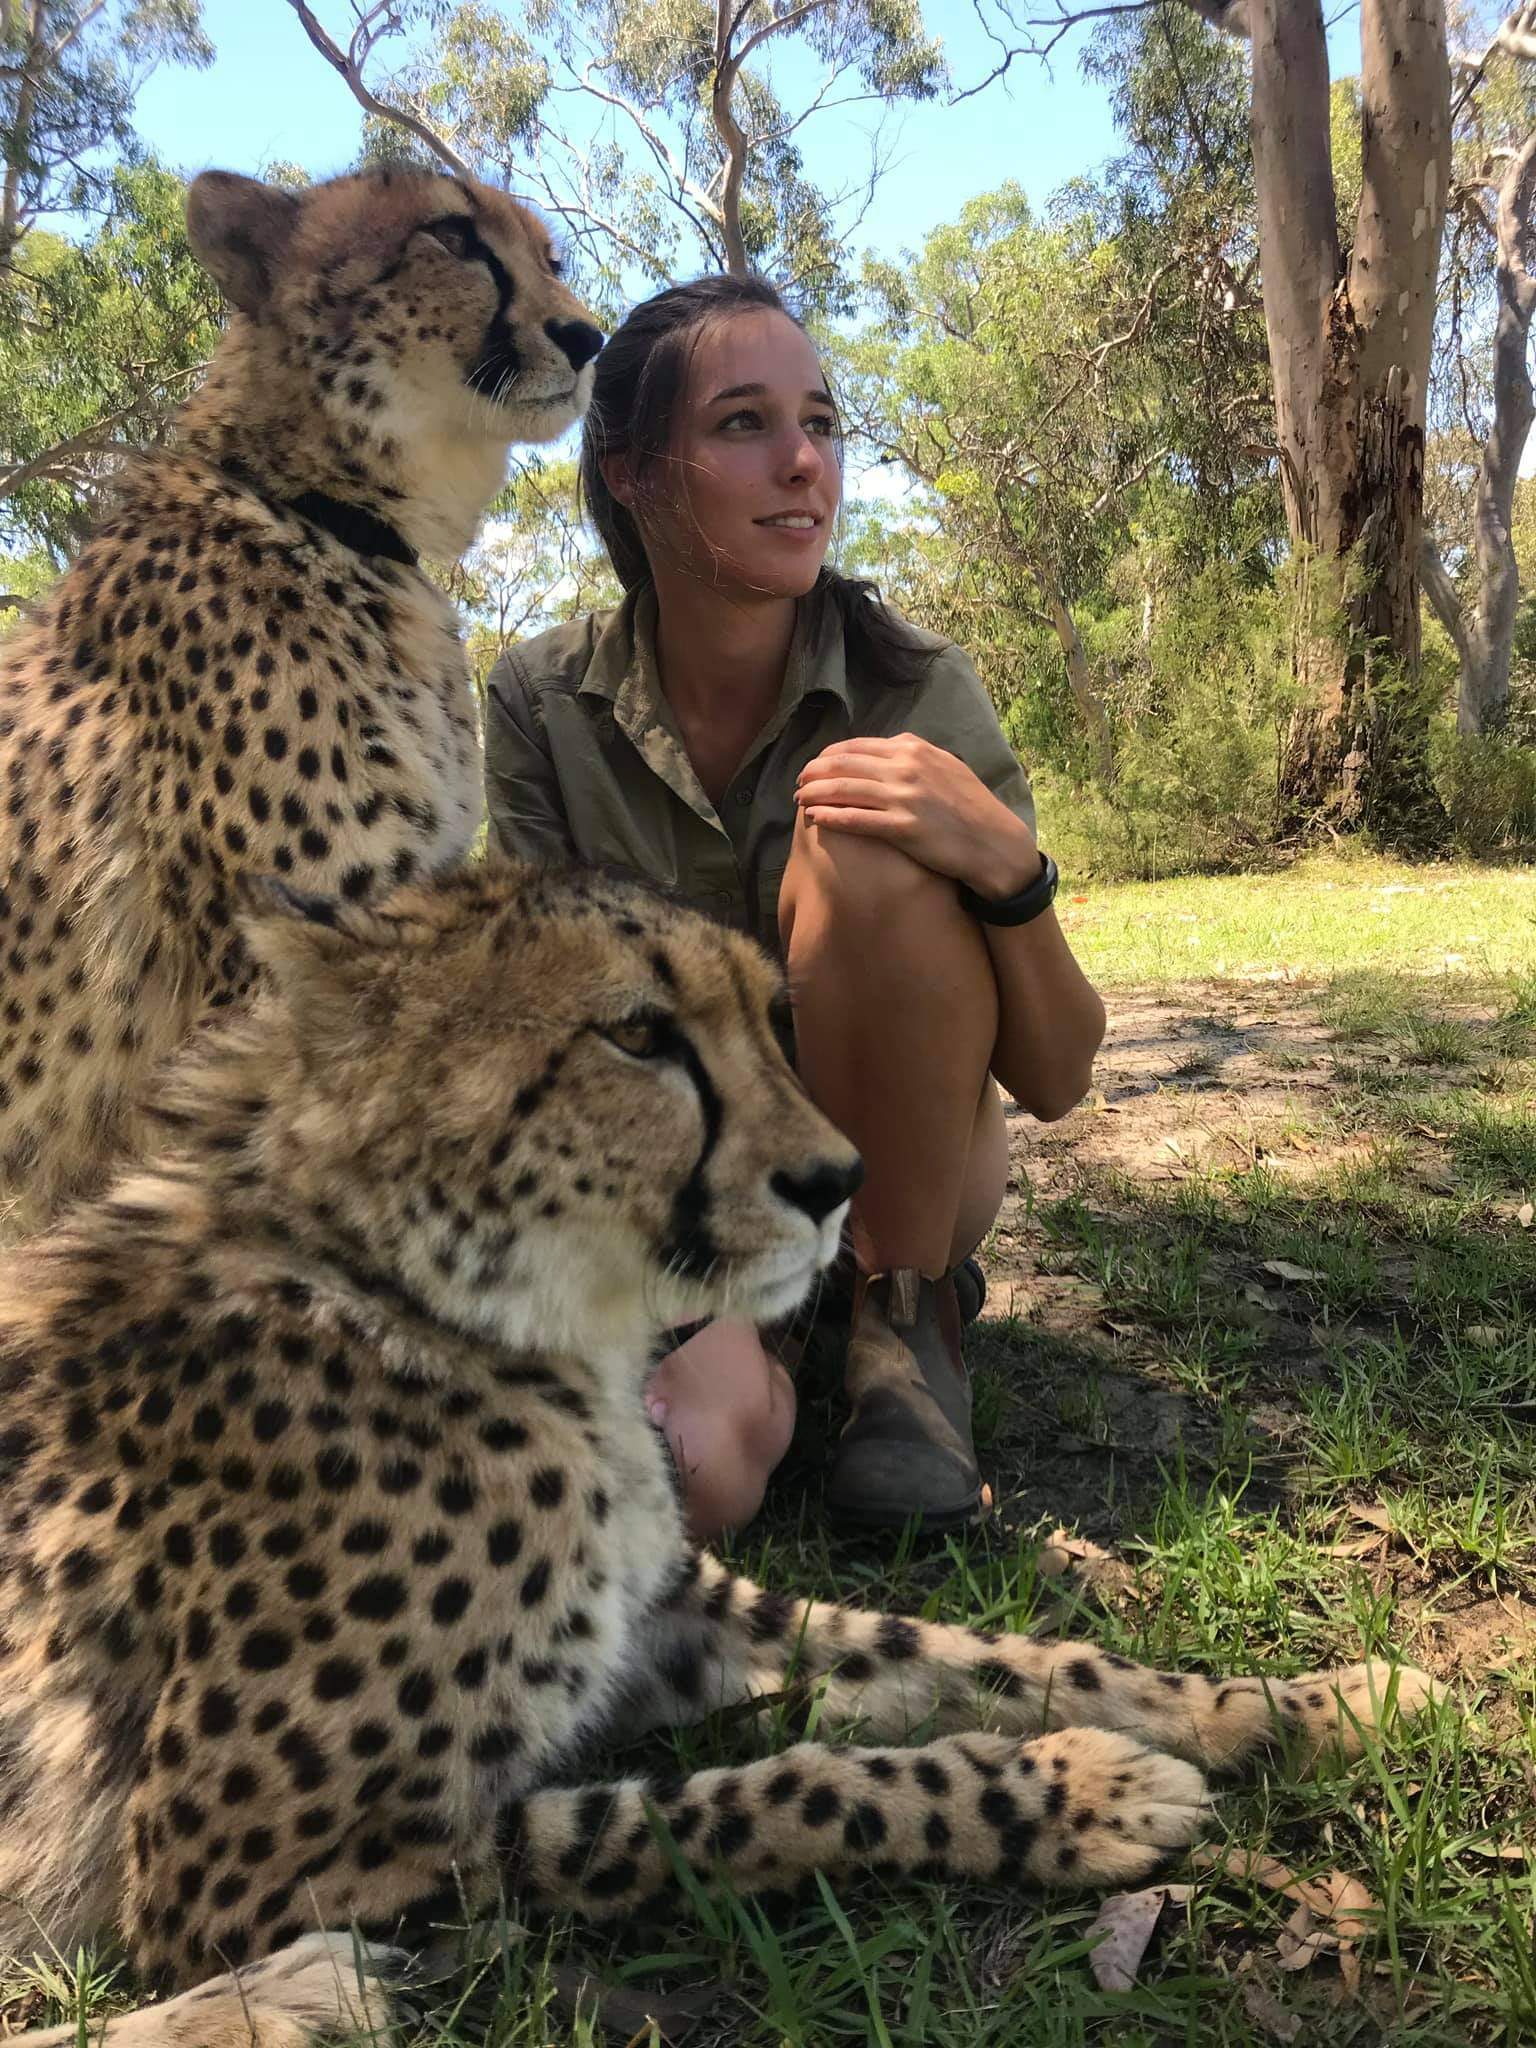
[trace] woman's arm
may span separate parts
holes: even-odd
[[[929,868],[967,885],[983,898],[999,900],[1021,892],[1040,870],[1040,853],[1032,829],[956,755],[908,731],[891,737],[853,739],[827,748],[801,772],[795,800],[818,825],[883,838]],[[1072,955],[1052,909],[1014,929],[981,924],[992,962],[998,991],[999,1025],[990,1069],[1022,1106],[1044,1121],[1062,1117],[1082,1098],[1104,1030],[1104,1007]]]
[[[575,859],[575,850],[553,762],[523,682],[509,651],[500,657],[490,673],[485,700],[485,785],[491,845],[507,855],[537,863],[563,864]]]
[[[1072,953],[1052,907],[1022,927],[981,926],[992,959],[999,1000],[999,1024],[990,1070],[1020,1105],[1045,1122],[1061,1118],[1081,1101],[1089,1086],[1093,1059],[1105,1035],[1105,1007]],[[983,858],[970,876],[959,876],[982,898],[1000,900],[1023,891],[1041,870],[1041,856],[1033,834],[1025,823],[998,803],[996,853]]]

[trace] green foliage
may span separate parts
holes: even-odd
[[[139,83],[161,61],[204,67],[214,53],[201,25],[200,0],[33,0],[25,7],[0,7],[0,152],[6,171],[0,215],[0,271],[10,262],[20,241],[42,214],[96,207],[108,200],[113,160],[131,155],[135,147],[130,115]]]
[[[1458,846],[1468,853],[1480,854],[1536,842],[1536,748],[1497,734],[1460,734],[1448,720],[1436,725],[1431,737],[1431,765],[1436,787],[1450,820]]]
[[[106,219],[79,244],[35,229],[26,239],[0,294],[0,541],[9,551],[40,545],[61,562],[73,549],[91,516],[93,494],[118,452],[158,434],[168,408],[185,395],[216,338],[220,296],[186,245],[183,184],[179,178],[153,160],[118,165],[105,187]]]
[[[581,519],[576,461],[525,454],[517,461],[507,488],[492,507],[479,540],[449,577],[447,588],[468,616],[467,643],[473,680],[482,696],[492,666],[509,643],[532,636],[552,625],[617,603],[622,593],[599,543]]]

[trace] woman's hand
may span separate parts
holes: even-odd
[[[948,875],[992,901],[1019,893],[1039,873],[1041,857],[1033,833],[958,757],[915,735],[901,734],[887,738],[856,738],[829,746],[802,769],[794,796],[808,823],[884,840],[935,873]]]

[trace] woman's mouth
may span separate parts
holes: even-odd
[[[754,521],[757,525],[790,532],[815,532],[821,524],[819,516],[807,513],[782,513]]]

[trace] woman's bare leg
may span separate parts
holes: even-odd
[[[857,1267],[844,1383],[851,1410],[827,1481],[826,1503],[837,1516],[871,1527],[899,1526],[917,1511],[935,1528],[967,1521],[986,1498],[973,1446],[958,1304],[950,1270],[984,1235],[1001,1203],[1007,1175],[1006,1131],[991,1069],[1000,1007],[991,955],[980,929],[961,907],[954,884],[888,844],[808,824],[801,814],[780,894],[779,920],[794,1011],[798,1067],[810,1096],[862,1151],[866,1177],[852,1208],[852,1234]]]
[[[799,817],[780,895],[779,921],[795,1015],[797,1063],[808,1093],[862,1153],[866,1179],[853,1207],[853,1234],[861,1268],[872,1273],[910,1267],[935,1277],[979,1243],[1001,1203],[1008,1169],[1001,1106],[988,1071],[998,1025],[998,1003],[990,956],[982,933],[960,906],[954,885],[888,845],[804,823]]]

